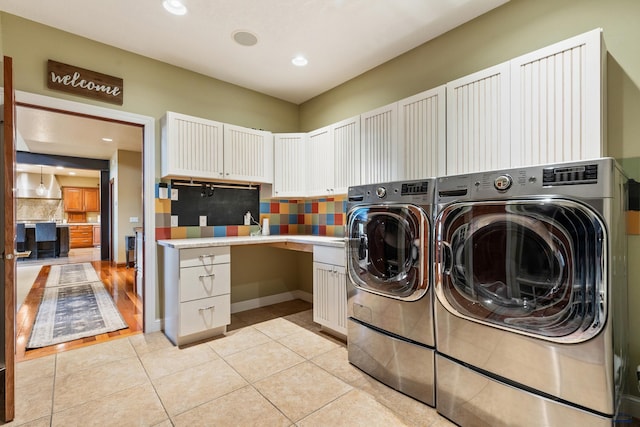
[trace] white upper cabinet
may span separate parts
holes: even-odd
[[[168,111],[161,121],[162,133],[161,148],[161,170],[162,176],[177,176],[210,179],[219,179],[223,171],[223,124],[219,122],[198,118]]]
[[[447,97],[446,175],[458,174],[509,167],[510,161],[509,120],[509,63],[507,62],[469,75],[446,84]]]
[[[274,172],[273,197],[281,198],[286,197],[306,197],[306,174],[307,162],[306,157],[307,133],[276,133],[274,136]]]
[[[306,184],[308,196],[319,196],[332,194],[334,185],[334,155],[333,132],[332,127],[328,126],[308,133],[307,150],[306,154],[307,164],[307,179]]]
[[[246,128],[234,125],[224,124],[224,179],[230,180],[263,183],[273,183],[273,136],[270,132]]]
[[[397,111],[398,102],[361,114],[361,151],[362,157],[361,170],[362,184],[367,184],[392,181],[398,178],[398,156]]]
[[[227,124],[168,111],[161,120],[162,132],[161,157],[161,172],[163,177],[172,176],[205,179],[227,180],[260,183],[273,183],[273,137],[271,133]]]
[[[360,127],[360,116],[356,116],[331,125],[333,142],[333,155],[334,161],[333,172],[334,180],[332,189],[332,193],[339,194],[346,194],[349,186],[359,185],[361,182],[361,161],[362,163],[360,136],[361,132]]]
[[[426,177],[445,175],[446,169],[446,89],[444,85],[437,88],[423,92],[398,102],[398,131],[400,160],[398,178],[404,180],[422,179]]]
[[[605,155],[603,125],[603,68],[605,63],[601,29],[596,29],[511,60],[511,139],[513,146],[511,158],[511,166],[546,163],[595,158]]]
[[[454,81],[447,84],[447,175],[547,163],[554,163],[606,156],[603,126],[603,80],[605,60],[601,29],[597,29],[521,56],[504,63]]]

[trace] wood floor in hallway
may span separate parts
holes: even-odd
[[[143,312],[142,301],[135,292],[134,284],[135,274],[135,268],[113,267],[109,261],[90,261],[105,287],[113,299],[124,320],[128,324],[128,328],[108,333],[35,349],[25,349],[30,336],[51,267],[50,265],[44,265],[41,269],[23,304],[16,315],[16,362],[32,359],[94,344],[105,342],[114,339],[142,333],[143,329]]]

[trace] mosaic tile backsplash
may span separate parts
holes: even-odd
[[[260,215],[259,221],[262,225],[265,218],[269,219],[269,233],[273,235],[292,234],[343,237],[346,212],[347,199],[345,195],[317,199],[299,200],[282,200],[260,199]],[[246,226],[242,225],[216,226],[171,226],[171,200],[158,198],[158,191],[156,191],[155,207],[156,217],[156,240],[167,239],[236,236],[245,236],[258,233],[261,228],[257,225]]]

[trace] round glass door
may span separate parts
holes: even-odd
[[[349,276],[354,285],[370,292],[405,300],[416,300],[423,296],[428,287],[427,278],[429,256],[428,241],[429,228],[426,216],[420,208],[409,205],[369,206],[358,207],[349,212],[348,227],[348,266]]]
[[[472,320],[556,341],[569,342],[585,340],[595,335],[600,330],[605,318],[603,270],[604,228],[597,215],[583,205],[574,202],[555,200],[551,203],[517,201],[497,203],[491,202],[454,204],[444,209],[436,223],[438,245],[436,284],[438,298],[450,312]]]

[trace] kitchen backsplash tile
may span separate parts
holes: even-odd
[[[50,220],[62,222],[64,216],[62,199],[48,199],[26,198],[16,198],[16,221],[20,222],[41,221],[50,221]]]
[[[261,199],[259,205],[260,213],[259,221],[261,225],[266,217],[269,221],[269,231],[271,235],[290,234],[299,234],[322,235],[340,237],[344,237],[344,227],[346,216],[346,195],[306,200],[286,199],[277,200],[269,199]],[[171,203],[169,199],[158,199],[160,192],[157,184],[155,201],[156,215],[156,239],[167,239],[208,237],[244,236],[259,232],[261,228],[257,225],[246,226],[240,225],[197,227],[171,227]]]

